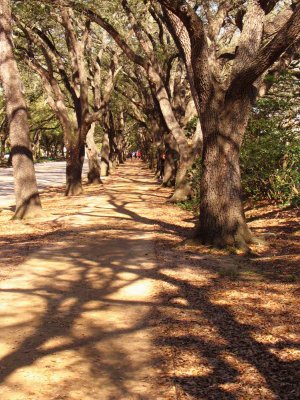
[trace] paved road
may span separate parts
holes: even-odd
[[[65,183],[65,162],[45,162],[47,163],[36,164],[35,167],[39,190],[43,189],[50,186],[55,187],[63,186]],[[15,201],[14,194],[13,173],[12,168],[0,168],[0,208],[2,208],[14,204]],[[87,167],[87,161],[84,166],[84,174],[86,174],[88,166]]]

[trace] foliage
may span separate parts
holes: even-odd
[[[294,116],[290,114],[292,108],[289,98],[274,98],[270,97],[259,101],[250,121],[241,154],[241,164],[243,185],[245,196],[257,199],[268,198],[278,203],[289,204],[300,204],[300,133],[295,120],[297,117],[297,110]],[[292,124],[287,123],[292,120]],[[289,115],[287,119],[287,112]]]
[[[257,200],[268,199],[280,204],[300,206],[300,134],[299,99],[294,93],[299,89],[299,81],[286,73],[282,75],[268,96],[259,100],[253,111],[246,133],[241,153],[241,168],[243,189],[245,197]],[[200,200],[201,163],[198,159],[190,171],[190,176],[194,193],[193,199],[179,204],[182,208],[193,211],[197,214]],[[267,76],[267,80],[272,79]]]

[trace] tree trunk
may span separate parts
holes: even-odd
[[[82,172],[84,160],[84,144],[79,144],[71,147],[67,149],[66,164],[66,190],[65,195],[68,196],[80,195],[83,191],[82,184]]]
[[[118,158],[119,164],[124,164],[125,162],[124,152],[121,150],[119,150],[118,154]]]
[[[37,139],[35,145],[35,158],[36,160],[40,160],[40,134],[38,134]]]
[[[218,113],[219,121],[217,116],[207,118],[203,117],[204,139],[202,166],[200,217],[200,222],[198,230],[198,234],[204,244],[211,244],[218,247],[233,246],[244,248],[253,241],[253,237],[246,223],[242,202],[242,194],[241,177],[239,161],[240,149],[250,112],[250,102],[249,97],[245,96],[238,100],[228,101],[221,112]],[[218,119],[218,126],[211,122]]]
[[[16,203],[15,219],[31,218],[41,215],[42,209],[38,191],[29,136],[29,131],[27,111],[25,100],[22,91],[22,85],[18,69],[13,52],[11,24],[11,17],[10,2],[7,0],[2,0],[0,4],[0,75],[6,99],[7,114],[9,123],[10,138],[15,189]]]
[[[4,158],[6,149],[6,142],[7,138],[5,137],[2,138],[1,136],[1,141],[0,156],[0,157],[1,162]]]
[[[117,155],[114,151],[111,156],[111,161],[110,159],[112,170],[114,171],[119,164]]]
[[[114,170],[118,165],[118,150],[116,142],[116,131],[114,117],[111,111],[110,110],[108,119],[109,121],[109,127],[108,131],[109,141],[109,149],[110,147],[109,154],[109,158],[110,172]]]
[[[179,157],[178,151],[178,147],[174,138],[173,135],[169,134],[165,136],[165,145],[166,149],[165,153],[166,157],[165,160],[164,169],[163,186],[174,186],[176,178],[177,168],[177,163],[176,158]]]
[[[176,141],[180,155],[178,171],[179,175],[178,177],[176,176],[175,192],[169,201],[175,202],[180,201],[185,201],[190,196],[191,192],[190,184],[189,186],[187,173],[188,169],[192,164],[190,165],[187,159],[188,155],[193,151],[192,146],[188,142],[184,132],[180,126],[175,116],[166,90],[163,82],[160,76],[153,68],[149,67],[148,72],[150,80],[155,87],[156,93],[156,97],[167,126]],[[180,165],[182,161],[184,165]]]
[[[100,165],[97,147],[94,138],[95,127],[95,123],[93,123],[87,135],[86,140],[86,146],[89,165],[88,179],[88,183],[91,184],[98,183],[102,183],[100,176]]]
[[[174,186],[175,178],[176,174],[176,170],[174,158],[174,154],[170,151],[166,153],[166,157],[164,163],[164,172],[163,181],[162,183],[164,187],[169,187]]]
[[[188,174],[189,169],[191,168],[194,162],[194,157],[192,156],[192,152],[187,150],[186,152],[180,155],[179,164],[177,169],[174,194],[172,196],[169,200],[171,202],[176,202],[185,201],[191,198],[192,189]]]
[[[115,144],[114,140],[115,138],[112,131],[110,130],[109,134],[109,138],[110,148],[109,156],[110,172],[114,171],[119,164],[118,159],[118,150]]]
[[[124,156],[125,136],[124,138],[125,122],[124,114],[123,109],[120,113],[119,122],[119,128],[117,132],[117,136],[116,141],[118,153],[118,160],[119,164],[124,164],[126,159]]]
[[[110,147],[109,136],[107,132],[105,132],[103,138],[101,156],[101,176],[108,176],[110,172],[110,162],[109,158],[110,152]]]
[[[242,247],[251,240],[251,234],[246,224],[241,197],[242,192],[240,178],[239,157],[239,153],[235,147],[227,141],[219,137],[211,140],[206,144],[203,156],[203,174],[201,182],[201,195],[200,216],[199,235],[203,242],[222,247],[228,245]]]
[[[147,156],[146,157],[146,159],[148,162],[149,169],[154,170],[155,170],[155,168],[157,173],[157,169],[156,169],[157,165],[156,150],[156,146],[153,144],[152,143],[149,149],[148,153],[145,154],[145,150],[142,154],[143,157]]]
[[[117,148],[116,146],[117,155],[118,165],[123,164],[124,164],[125,160],[124,155],[124,137],[122,136],[122,132],[118,132],[117,139],[116,137],[116,142]]]

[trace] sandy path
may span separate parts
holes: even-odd
[[[151,222],[153,204],[146,201],[156,196],[154,189],[156,185],[150,173],[138,163],[128,164],[120,168],[115,176],[110,179],[101,195],[86,197],[87,203],[77,214],[67,219],[68,230],[61,234],[55,246],[41,248],[15,270],[0,285],[0,396],[1,400],[26,400],[59,399],[69,400],[176,399],[174,387],[164,379],[159,352],[154,343],[155,329],[155,309],[159,291],[158,281],[150,277],[156,268],[154,249],[155,224]]]
[[[295,210],[263,209],[248,211],[255,232],[273,232],[275,238],[253,258],[231,254],[226,251],[214,250],[185,239],[194,232],[195,217],[189,212],[165,203],[171,189],[161,189],[142,163],[128,162],[101,186],[85,187],[85,195],[66,199],[58,189],[42,192],[45,217],[34,221],[10,221],[13,211],[9,206],[0,214],[0,400],[240,400],[300,400],[299,251],[299,219]]]

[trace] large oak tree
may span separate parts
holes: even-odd
[[[14,174],[14,179],[16,202],[16,209],[14,218],[21,219],[34,217],[40,214],[42,210],[37,185],[29,136],[29,128],[26,103],[22,89],[22,84],[16,61],[14,55],[12,38],[11,11],[10,1],[6,0],[0,1],[0,77],[3,87],[6,100],[6,106],[10,140],[11,146],[12,162]]]
[[[267,72],[274,74],[291,59],[299,44],[300,22],[300,2],[284,2],[269,0],[229,1],[211,1],[205,0],[196,2],[177,0],[159,0],[167,16],[177,42],[191,68],[191,83],[196,101],[199,106],[199,113],[203,134],[203,146],[200,218],[198,235],[204,243],[219,245],[232,245],[243,246],[252,241],[253,237],[246,223],[242,202],[242,192],[239,159],[240,150],[252,107],[258,95],[266,90],[264,79]]]

